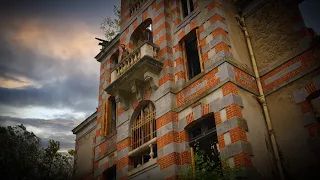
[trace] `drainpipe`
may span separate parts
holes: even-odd
[[[285,180],[284,171],[281,162],[279,153],[277,143],[273,129],[273,128],[270,117],[268,108],[263,90],[256,62],[252,47],[251,41],[244,21],[244,18],[237,15],[235,17],[237,20],[240,27],[244,33],[252,64],[259,92],[259,96],[258,99],[263,108],[264,115],[268,130],[272,146],[273,152],[275,159],[279,175],[281,180]]]

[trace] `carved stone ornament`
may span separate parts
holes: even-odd
[[[150,83],[150,87],[154,90],[156,90],[159,86],[159,79],[158,75],[155,74],[151,72],[146,72],[144,75],[144,80],[149,82]]]
[[[137,80],[133,80],[131,83],[131,92],[136,95],[136,98],[138,101],[143,100],[143,84],[142,82]]]

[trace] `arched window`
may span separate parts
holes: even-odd
[[[112,96],[108,99],[103,100],[102,108],[102,112],[101,129],[101,134],[102,136],[106,136],[114,132],[115,132],[116,126],[116,102],[114,97]]]
[[[142,106],[139,111],[138,114],[134,120],[131,127],[132,143],[132,149],[135,149],[151,140],[156,137],[156,128],[155,113],[153,105],[151,103],[147,103],[149,104]]]
[[[136,168],[142,166],[146,166],[151,164],[155,162],[157,156],[156,133],[155,109],[152,103],[147,103],[142,106],[137,110],[131,125],[131,144],[132,150],[129,154],[133,161],[133,167]]]

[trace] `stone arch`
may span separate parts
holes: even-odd
[[[135,119],[138,115],[139,111],[145,106],[149,104],[151,104],[153,107],[155,111],[155,106],[153,102],[150,100],[143,100],[141,101],[140,101],[133,111],[133,112],[130,119],[130,128],[134,119],[135,121]]]
[[[130,48],[132,49],[136,49],[134,48],[138,47],[146,41],[153,42],[153,38],[152,19],[150,18],[148,18],[145,20],[136,28],[134,30],[130,37]]]

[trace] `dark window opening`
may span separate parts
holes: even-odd
[[[104,171],[103,175],[105,178],[103,179],[112,180],[116,180],[116,166],[113,166],[109,168],[105,171]]]
[[[190,14],[194,9],[193,0],[189,0],[190,10]]]
[[[201,128],[198,128],[192,131],[192,138],[195,138],[201,135]]]
[[[203,152],[207,159],[208,158],[214,161],[216,165],[214,168],[221,168],[221,164],[219,156],[218,147],[218,140],[216,132],[214,115],[211,115],[201,120],[197,120],[196,124],[192,125],[192,127],[188,128],[189,135],[190,139],[190,147],[194,147],[195,151],[197,148]],[[199,133],[199,129],[200,131],[200,136]]]
[[[118,64],[119,52],[120,51],[116,51],[111,57],[112,62],[115,66],[116,65]]]
[[[187,35],[185,41],[184,39],[185,47],[186,56],[187,60],[188,72],[189,79],[191,79],[200,73],[201,73],[200,62],[198,50],[197,38],[196,34],[196,30],[194,30]]]
[[[188,8],[187,1],[183,0],[181,1],[182,5],[182,9],[183,17],[189,16],[188,15]]]
[[[193,0],[181,0],[182,12],[182,14],[183,18],[187,17],[194,9]]]

